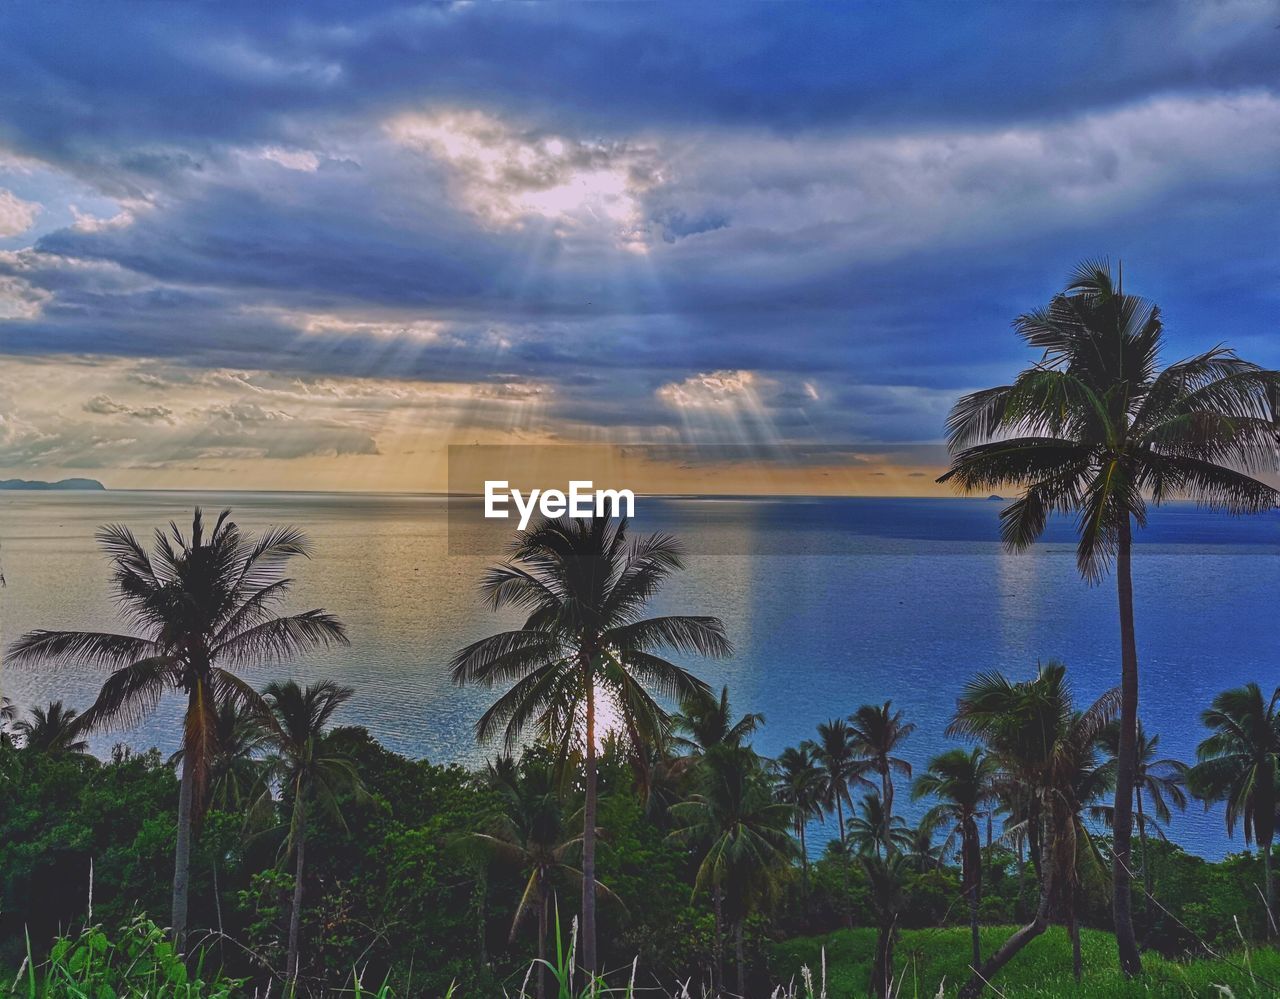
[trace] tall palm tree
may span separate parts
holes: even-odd
[[[214,756],[209,765],[207,796],[210,805],[227,812],[243,812],[259,798],[267,775],[265,760],[273,744],[270,727],[254,707],[232,700],[226,700],[217,706],[215,714]],[[180,749],[171,758],[171,764],[180,765],[184,751]]]
[[[132,634],[40,630],[23,635],[10,651],[14,662],[97,666],[111,671],[94,703],[79,720],[86,729],[113,724],[129,726],[153,711],[165,691],[178,691],[187,698],[182,740],[183,751],[172,899],[172,932],[179,942],[186,940],[190,841],[204,807],[211,766],[216,754],[216,707],[229,699],[265,713],[261,696],[234,671],[347,640],[340,622],[320,609],[283,617],[274,612],[293,582],[282,573],[290,559],[311,553],[304,535],[293,527],[272,528],[257,538],[240,530],[225,509],[209,532],[197,506],[188,537],[173,523],[168,533],[157,531],[151,553],[122,525],[110,525],[98,531],[98,541],[112,565],[114,589]]]
[[[490,832],[474,834],[474,838],[489,849],[494,856],[529,874],[517,906],[510,931],[510,941],[514,942],[521,923],[530,912],[536,915],[538,941],[536,986],[538,999],[545,999],[547,975],[546,959],[552,890],[556,880],[563,878],[580,882],[582,872],[570,862],[581,846],[581,836],[570,832],[570,817],[565,814],[554,769],[548,762],[528,761],[518,767],[508,755],[489,765],[486,772],[487,782],[502,798],[503,812]]]
[[[1096,583],[1114,563],[1119,608],[1122,708],[1115,800],[1113,907],[1122,971],[1136,975],[1141,966],[1131,920],[1130,859],[1139,681],[1131,576],[1132,528],[1145,526],[1148,505],[1183,497],[1236,515],[1275,508],[1280,492],[1248,473],[1277,469],[1276,431],[1280,373],[1259,368],[1222,346],[1158,369],[1164,331],[1157,307],[1125,292],[1106,260],[1082,264],[1048,306],[1018,317],[1014,329],[1042,357],[1011,384],[972,393],[958,400],[947,420],[952,466],[941,478],[968,493],[1015,487],[1020,497],[1001,512],[1001,535],[1007,547],[1020,551],[1040,537],[1051,513],[1076,514],[1078,524],[1077,562],[1082,575]]]
[[[843,844],[845,839],[844,805],[848,804],[852,809],[851,785],[858,784],[869,788],[875,786],[863,776],[863,766],[856,756],[852,731],[846,722],[839,718],[817,725],[817,739],[804,743],[820,767],[823,775],[823,805],[827,812],[835,811],[838,818],[839,841]]]
[[[635,747],[662,738],[669,726],[668,716],[646,687],[678,699],[707,691],[706,685],[658,653],[668,650],[722,658],[732,652],[721,622],[713,617],[677,615],[643,618],[645,607],[664,581],[684,564],[682,547],[667,534],[629,540],[626,520],[548,519],[517,535],[506,561],[488,570],[481,585],[491,608],[516,608],[527,615],[521,628],[496,634],[467,646],[455,656],[450,666],[456,683],[513,684],[477,721],[476,734],[483,742],[501,733],[510,750],[532,725],[560,743],[565,754],[572,745],[580,747],[584,762],[582,934],[584,965],[590,974],[597,970],[596,920],[597,716],[601,697],[606,698],[617,715],[622,732]]]
[[[969,909],[973,971],[981,968],[981,953],[978,918],[982,875],[982,856],[978,819],[991,805],[998,768],[995,759],[976,747],[968,752],[958,748],[949,750],[930,759],[927,770],[916,779],[912,788],[912,800],[930,797],[941,799],[927,814],[928,823],[951,827],[943,845],[944,852],[958,839],[962,874],[962,891]]]
[[[879,774],[881,783],[880,795],[887,816],[893,815],[894,789],[892,774],[896,772],[908,778],[912,776],[911,764],[895,755],[899,747],[915,730],[916,725],[902,721],[902,712],[891,710],[891,700],[880,706],[862,705],[849,718],[855,754],[869,764],[870,771]]]
[[[1034,679],[1015,683],[997,672],[980,674],[966,684],[947,734],[978,740],[998,763],[1002,781],[1021,785],[1028,800],[1026,824],[1038,830],[1040,898],[1032,921],[1015,932],[995,954],[988,958],[962,989],[961,996],[974,997],[1028,942],[1045,931],[1056,906],[1073,891],[1080,858],[1081,772],[1102,728],[1114,719],[1121,699],[1118,688],[1107,692],[1082,713],[1075,710],[1073,693],[1061,663],[1042,665]]]
[[[715,911],[717,942],[716,989],[723,988],[722,939],[724,925],[723,904],[728,903],[736,944],[737,991],[740,996],[745,992],[745,964],[742,926],[759,898],[773,888],[777,871],[790,863],[795,849],[789,830],[794,819],[791,807],[774,799],[758,757],[750,748],[721,744],[707,752],[699,766],[699,788],[690,800],[673,807],[680,827],[674,835],[693,846],[701,857],[694,884],[694,897],[705,891],[711,894]]]
[[[88,753],[88,743],[83,737],[83,728],[77,719],[77,712],[73,709],[65,707],[61,700],[53,700],[45,707],[32,708],[30,718],[16,721],[13,726],[14,733],[21,737],[24,750],[51,755]]]
[[[823,815],[823,774],[815,759],[810,747],[803,745],[784,749],[774,762],[776,799],[793,808],[793,827],[800,844],[803,885],[807,893],[809,870],[806,834],[808,822]]]
[[[849,818],[847,825],[846,844],[850,852],[862,856],[872,855],[883,858],[891,854],[909,850],[915,841],[912,832],[901,817],[889,814],[878,794],[873,791],[860,800],[856,813]]]
[[[1275,890],[1272,866],[1272,846],[1276,830],[1277,782],[1280,778],[1280,686],[1267,697],[1255,682],[1217,694],[1210,707],[1202,713],[1202,723],[1213,732],[1197,746],[1197,763],[1186,775],[1190,790],[1207,803],[1222,801],[1226,803],[1225,819],[1228,835],[1233,837],[1236,824],[1242,825],[1246,845],[1256,842],[1264,864],[1266,933],[1275,933]]]
[[[354,695],[354,689],[325,680],[302,688],[293,680],[269,683],[262,693],[271,713],[269,731],[275,753],[266,766],[272,782],[280,785],[291,808],[285,850],[293,855],[295,863],[295,880],[290,918],[286,973],[288,981],[296,983],[299,969],[301,917],[304,892],[305,852],[311,808],[321,811],[345,828],[339,796],[363,794],[363,787],[352,760],[329,751],[323,736],[335,711]]]
[[[718,699],[712,692],[698,692],[682,699],[679,712],[672,717],[672,729],[676,733],[673,743],[694,757],[699,757],[716,745],[740,746],[749,741],[750,737],[765,721],[764,715],[759,713],[747,713],[735,722],[729,699],[728,687],[724,686]]]
[[[1135,825],[1139,832],[1146,904],[1149,911],[1153,894],[1153,875],[1147,840],[1148,826],[1162,839],[1166,838],[1162,827],[1170,822],[1172,817],[1170,803],[1182,812],[1187,806],[1186,777],[1189,768],[1185,763],[1171,758],[1159,758],[1159,734],[1148,737],[1139,721],[1137,733],[1134,791],[1136,815]],[[1113,724],[1104,729],[1100,741],[1103,750],[1114,760],[1119,754],[1119,726]],[[1154,815],[1147,815],[1145,803],[1149,799]],[[1109,823],[1112,817],[1108,809],[1104,819]]]

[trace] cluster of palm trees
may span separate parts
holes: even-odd
[[[295,862],[295,886],[288,947],[288,977],[297,980],[305,846],[309,809],[334,807],[337,793],[359,789],[351,764],[323,752],[323,731],[334,713],[354,692],[327,681],[302,688],[293,682],[272,683],[259,693],[235,670],[279,660],[347,639],[341,623],[320,609],[285,616],[276,612],[293,583],[283,572],[290,559],[311,554],[305,535],[293,528],[272,529],[257,537],[241,531],[224,510],[209,530],[198,507],[188,534],[171,522],[168,532],[158,530],[149,552],[125,526],[113,525],[101,529],[97,538],[112,565],[115,594],[132,631],[122,634],[76,631],[34,631],[22,636],[8,652],[13,663],[42,665],[91,664],[109,672],[95,703],[78,717],[57,701],[11,726],[24,751],[83,752],[85,732],[117,725],[129,727],[155,708],[164,692],[177,692],[187,699],[180,747],[173,760],[181,769],[172,899],[172,933],[180,943],[186,938],[191,844],[211,804],[243,806],[247,816],[260,818],[273,811],[278,793],[290,812],[284,850]]]

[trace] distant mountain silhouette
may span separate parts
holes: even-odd
[[[987,497],[988,501],[996,501],[1003,502],[1004,498],[1001,496],[996,494],[992,494]]]
[[[98,480],[83,478],[69,478],[54,482],[17,479],[0,480],[0,490],[18,490],[39,491],[62,490],[80,490],[103,491],[106,487]]]

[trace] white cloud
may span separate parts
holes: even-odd
[[[31,228],[43,207],[39,204],[21,199],[5,188],[0,188],[0,238],[10,237],[19,235]]]

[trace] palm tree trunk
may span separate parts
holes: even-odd
[[[1133,928],[1131,908],[1131,843],[1134,788],[1136,769],[1136,734],[1139,693],[1138,661],[1135,636],[1131,566],[1131,525],[1129,515],[1121,519],[1117,551],[1116,569],[1121,641],[1121,661],[1122,667],[1119,748],[1117,758],[1113,829],[1113,915],[1121,970],[1128,977],[1141,972],[1141,961]]]
[[[1072,884],[1068,890],[1068,927],[1072,947],[1073,977],[1078,984],[1081,980],[1082,971],[1081,937],[1078,916],[1078,886]]]
[[[190,855],[193,820],[193,791],[194,779],[191,747],[186,747],[183,754],[176,837],[174,878],[172,888],[171,927],[172,937],[180,950],[185,946],[188,906]]]
[[[744,939],[744,918],[739,918],[736,923],[735,930],[735,954],[737,969],[737,989],[739,997],[744,997],[746,993],[745,989],[746,973]]]
[[[979,888],[981,881],[981,868],[980,847],[977,830],[966,824],[963,834],[962,877],[965,885],[965,893],[969,912],[972,956],[971,970],[975,971],[981,967],[981,950],[979,926]]]
[[[993,956],[974,974],[960,991],[960,999],[975,999],[980,995],[988,982],[1033,939],[1042,934],[1049,924],[1053,896],[1055,887],[1054,866],[1048,859],[1052,854],[1052,809],[1046,809],[1049,813],[1041,844],[1045,859],[1040,870],[1040,893],[1038,905],[1032,921],[1017,930]]]
[[[1274,879],[1272,863],[1272,836],[1268,835],[1263,843],[1260,838],[1259,846],[1262,853],[1264,869],[1264,886],[1265,902],[1267,910],[1266,915],[1265,934],[1269,938],[1275,935],[1275,896]]]
[[[714,924],[713,957],[713,995],[717,997],[721,996],[723,992],[724,971],[723,966],[723,915],[721,888],[717,885],[712,888]]]
[[[583,964],[589,976],[597,972],[596,926],[596,873],[597,771],[595,736],[595,716],[594,687],[589,656],[583,655],[586,678],[585,791],[583,845],[582,923]]]
[[[893,923],[880,926],[876,941],[876,950],[873,962],[871,987],[873,994],[881,999],[886,999],[891,994],[893,974],[893,961],[895,930]]]
[[[289,982],[293,984],[295,994],[299,965],[301,916],[303,899],[306,827],[305,804],[299,799],[294,806],[299,810],[296,826],[295,861],[295,881],[290,919],[286,975]]]
[[[807,818],[802,817],[799,826],[799,835],[801,850],[802,872],[802,879],[803,893],[806,899],[808,898],[809,888],[809,863],[807,853],[806,832]]]
[[[842,799],[841,795],[837,794],[836,799],[836,804],[838,816],[838,822],[839,836],[842,846],[845,839],[845,828],[842,805]]]
[[[891,822],[894,798],[894,788],[888,764],[886,761],[882,775],[882,799],[884,804],[885,828],[887,835]]]
[[[548,931],[548,910],[549,900],[545,886],[540,889],[540,900],[538,918],[538,960],[536,986],[536,993],[537,999],[546,999],[546,975],[548,970],[545,963],[547,955],[546,951]]]
[[[1151,924],[1150,914],[1152,905],[1153,887],[1152,875],[1145,823],[1142,789],[1140,783],[1135,789],[1141,856],[1144,890],[1143,911],[1147,916],[1146,923]]]

